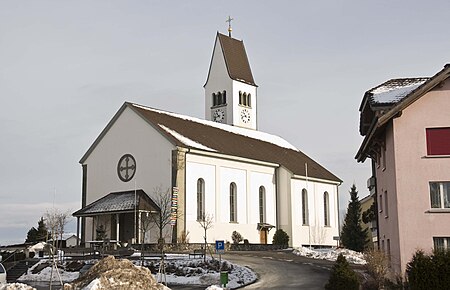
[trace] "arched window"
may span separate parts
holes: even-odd
[[[324,192],[323,198],[324,208],[324,225],[326,226],[330,226],[330,222],[329,205],[329,196],[328,192]]]
[[[222,93],[222,98],[221,103],[222,105],[226,104],[226,92],[225,89]]]
[[[216,94],[217,96],[217,100],[216,105],[220,105],[222,100],[222,96],[223,98],[222,93],[223,92],[217,92]]]
[[[243,105],[246,106],[247,106],[247,100],[248,102],[247,93],[244,92],[243,95]]]
[[[213,106],[216,106],[217,104],[217,96],[214,92],[212,95],[213,101]]]
[[[265,223],[266,221],[266,197],[265,190],[264,186],[260,186],[259,189],[259,222],[261,223]]]
[[[304,225],[308,225],[309,223],[309,218],[308,201],[308,194],[306,189],[302,189],[302,224]]]
[[[197,180],[197,219],[198,221],[202,221],[204,220],[205,212],[205,183],[203,179],[201,178]]]
[[[243,105],[244,101],[243,100],[243,95],[242,91],[239,91],[239,105]]]
[[[247,97],[248,97],[247,104],[248,107],[251,107],[251,94],[249,93]]]
[[[230,186],[230,222],[237,222],[237,190],[236,185],[235,183],[231,183]]]

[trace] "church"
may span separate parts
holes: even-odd
[[[205,86],[205,119],[191,117],[129,102],[123,104],[81,159],[82,171],[82,208],[73,214],[77,219],[77,231],[81,236],[81,243],[87,246],[100,238],[107,238],[118,242],[137,243],[155,243],[160,236],[168,242],[187,240],[192,243],[204,243],[204,229],[200,223],[206,219],[212,221],[207,233],[208,242],[212,244],[216,240],[232,241],[232,234],[235,230],[251,243],[271,244],[276,229],[282,229],[290,236],[289,245],[336,246],[335,236],[339,236],[338,205],[338,187],[342,181],[332,173],[303,153],[281,137],[258,131],[258,111],[257,87],[251,69],[243,41],[232,38],[230,30],[228,35],[217,33]],[[167,195],[170,200],[169,223],[158,223],[167,213]],[[153,220],[155,224],[146,225],[145,220]]]

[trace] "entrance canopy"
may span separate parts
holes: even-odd
[[[134,190],[110,193],[107,195],[97,200],[83,208],[73,213],[73,216],[78,217],[89,217],[108,214],[131,213],[135,211],[160,211],[160,208],[156,204],[143,190],[139,189],[140,190]]]
[[[257,226],[257,230],[260,231],[271,231],[269,230],[273,228],[276,227],[272,225],[267,223],[258,223]]]

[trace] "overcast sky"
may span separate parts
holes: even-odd
[[[204,119],[204,84],[206,80],[216,32],[227,33],[226,17],[233,17],[233,37],[243,39],[258,88],[259,130],[280,135],[345,181],[340,188],[342,207],[346,207],[349,188],[355,182],[361,196],[367,195],[366,181],[370,174],[370,163],[359,164],[353,159],[362,140],[358,133],[359,105],[365,91],[391,78],[432,76],[450,61],[450,40],[448,36],[450,1],[360,1],[209,1],[32,1],[0,0],[0,245],[25,241],[27,231],[53,206],[73,212],[81,207],[81,168],[79,160],[122,104],[129,101]],[[71,222],[68,230],[75,231],[75,222]]]

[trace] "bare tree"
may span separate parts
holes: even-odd
[[[52,268],[50,282],[50,289],[52,289],[53,273],[53,269],[55,269],[60,281],[61,285],[63,285],[61,277],[58,269],[57,262],[55,259],[55,254],[58,254],[58,248],[62,245],[58,245],[58,238],[61,237],[62,242],[62,234],[64,233],[64,229],[68,222],[69,212],[62,213],[58,209],[54,208],[47,211],[44,217],[45,222],[46,226],[50,233],[52,241],[52,245],[47,247],[47,248],[50,253],[52,260]]]
[[[166,226],[170,224],[171,219],[172,215],[172,207],[171,209],[172,201],[172,195],[170,189],[163,191],[161,187],[156,187],[154,190],[154,200],[155,204],[159,207],[159,211],[154,212],[150,215],[155,225],[159,231],[159,236],[158,241],[162,243],[163,237],[163,231]]]
[[[201,219],[197,221],[204,231],[204,252],[205,250],[204,257],[204,262],[206,262],[206,258],[207,240],[207,230],[213,227],[213,224],[214,220],[213,215],[207,213],[202,215]]]
[[[389,273],[389,256],[384,253],[386,252],[379,250],[375,249],[371,249],[364,253],[364,257],[366,261],[366,269],[370,276],[372,276],[377,284],[378,289],[383,289],[385,281]]]

